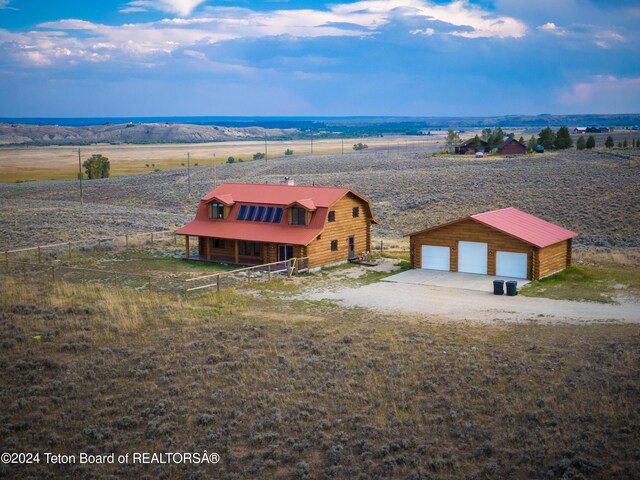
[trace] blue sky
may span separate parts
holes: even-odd
[[[485,0],[479,1],[373,0],[330,2],[295,0],[104,0],[98,1],[0,0],[0,117],[228,115],[346,116],[353,115],[459,116],[557,113],[639,113],[640,109],[640,6],[637,1],[571,0]]]

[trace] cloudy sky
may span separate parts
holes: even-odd
[[[67,116],[257,115],[318,116],[371,115],[445,116],[560,113],[640,113],[640,4],[637,0],[452,0],[374,0],[331,2],[304,0],[67,0],[0,0],[0,117]]]

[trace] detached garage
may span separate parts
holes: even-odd
[[[571,264],[571,254],[572,240],[576,233],[514,208],[508,208],[474,215],[417,232],[409,234],[411,247],[411,262],[412,268],[471,273],[536,280],[562,270]]]

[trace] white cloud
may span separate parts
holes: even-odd
[[[114,25],[97,24],[79,19],[67,19],[42,23],[33,32],[23,33],[0,32],[0,47],[25,63],[40,66],[49,65],[55,62],[70,63],[81,61],[93,62],[123,60],[132,57],[140,62],[142,57],[170,55],[178,51],[198,51],[201,46],[241,38],[261,38],[278,36],[294,38],[335,37],[368,37],[380,33],[382,28],[392,26],[396,29],[416,35],[432,36],[437,33],[472,39],[488,37],[503,38],[524,36],[527,26],[513,18],[496,15],[470,3],[466,0],[456,0],[448,4],[437,4],[429,0],[368,0],[331,5],[324,9],[287,9],[260,11],[236,7],[206,7],[201,15],[184,19],[204,0],[134,0],[126,4],[126,9],[157,9],[177,13],[181,17],[164,19],[155,22]],[[416,23],[422,23],[424,28],[416,28]]]
[[[435,31],[434,29],[429,27],[430,28],[422,29],[417,29],[409,32],[413,35],[423,35],[430,36],[434,35]]]
[[[537,27],[537,29],[545,31],[554,33],[560,35],[564,35],[564,30],[560,29],[555,23],[551,22],[548,22],[544,24]]]
[[[572,105],[588,105],[595,102],[605,104],[610,98],[626,98],[628,102],[628,112],[633,110],[638,107],[633,105],[634,99],[636,103],[640,97],[640,77],[619,77],[612,75],[596,75],[585,81],[573,83],[568,89],[559,92],[558,98],[561,103]]]
[[[11,7],[9,7],[9,3],[10,4],[12,0],[0,0],[0,9],[8,9],[6,8],[14,9]]]
[[[197,7],[206,0],[134,0],[127,3],[126,6],[119,10],[120,12],[125,13],[141,12],[151,10],[156,10],[167,13],[182,16],[189,16],[193,11]]]
[[[576,24],[560,27],[551,21],[537,27],[536,29],[549,33],[565,37],[569,40],[592,43],[601,48],[610,49],[613,43],[623,43],[627,39],[617,32],[612,30],[599,30],[595,25],[588,25]]]

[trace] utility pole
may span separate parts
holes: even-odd
[[[213,163],[214,181],[214,188],[217,187],[217,166],[215,160],[216,155],[214,152],[213,157]]]
[[[341,142],[341,153],[344,154],[344,139],[342,139]]]
[[[79,148],[78,151],[78,160],[79,172],[80,192],[80,201],[81,207],[83,204],[83,190],[82,177],[83,177],[81,165],[81,152]]]
[[[311,152],[309,153],[313,154],[313,133],[314,132],[310,131],[311,139],[310,137],[311,147]]]
[[[267,136],[265,132],[264,142],[265,144],[265,162],[266,162],[268,157],[267,142]]]
[[[190,199],[191,197],[191,187],[190,168],[190,153],[189,151],[187,155],[188,157],[187,167],[188,173],[187,171],[188,175],[187,182],[188,180],[188,195]]]

